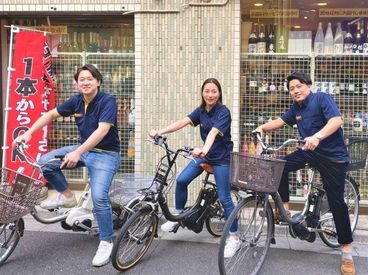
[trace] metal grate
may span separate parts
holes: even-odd
[[[74,78],[74,74],[77,68],[88,63],[96,65],[103,76],[103,83],[100,89],[113,95],[117,98],[119,134],[121,142],[121,156],[122,160],[118,173],[130,173],[134,172],[134,127],[135,123],[134,118],[134,100],[135,96],[134,71],[134,54],[118,53],[98,53],[94,54],[88,53],[59,53],[53,59],[53,66],[56,83],[56,104],[60,104],[69,97],[77,93]],[[73,118],[61,118],[53,123],[49,144],[51,150],[64,146],[73,145],[78,143],[79,135],[78,130],[74,122]],[[65,174],[69,181],[86,181],[87,175],[84,169],[66,170]]]
[[[288,93],[285,81],[285,77],[293,71],[299,70],[310,74],[314,83],[313,91],[319,90],[331,94],[334,98],[341,111],[344,122],[344,128],[345,136],[366,137],[368,133],[368,97],[367,93],[368,79],[368,56],[358,54],[329,56],[321,55],[314,56],[302,55],[274,54],[248,54],[242,56],[241,63],[240,120],[240,142],[239,147],[241,152],[255,153],[256,146],[249,137],[249,133],[259,125],[278,117],[290,107],[292,101]],[[298,137],[297,129],[286,126],[267,135],[268,142],[276,145],[289,138]],[[308,178],[308,171],[304,170],[290,174],[290,188],[291,196],[302,197],[302,182]],[[360,185],[361,198],[364,200],[368,199],[367,169],[361,169],[357,171],[351,171],[352,175]],[[285,153],[291,152],[295,148],[288,148]]]

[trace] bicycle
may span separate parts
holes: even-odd
[[[202,232],[204,223],[209,233],[216,237],[220,237],[223,230],[225,214],[218,197],[215,183],[211,182],[209,178],[212,173],[212,167],[207,164],[201,164],[202,168],[206,173],[196,200],[192,206],[185,208],[183,212],[177,215],[171,213],[167,204],[166,195],[171,188],[176,176],[176,162],[179,155],[192,159],[190,156],[193,149],[186,147],[180,148],[173,152],[169,147],[165,137],[159,136],[153,139],[153,143],[163,148],[165,153],[158,162],[155,175],[153,179],[150,187],[137,190],[141,195],[140,201],[135,205],[135,209],[130,210],[135,213],[131,215],[119,232],[114,242],[111,258],[113,266],[118,270],[123,271],[127,270],[139,262],[145,254],[150,246],[153,240],[157,235],[159,216],[159,206],[167,220],[179,222],[173,231],[175,234],[180,227],[185,227],[197,233]]]
[[[275,153],[289,144],[300,144],[304,142],[297,139],[288,139],[279,148],[273,148],[264,144],[258,132],[256,136],[261,145],[264,154],[260,156],[254,156],[234,152],[231,157],[231,182],[240,188],[239,195],[241,199],[227,221],[220,243],[218,258],[219,271],[222,275],[241,274],[246,270],[250,274],[257,274],[261,268],[266,258],[270,245],[276,243],[275,236],[275,223],[274,214],[269,197],[271,196],[275,205],[275,209],[282,215],[279,225],[288,227],[290,236],[311,242],[315,242],[317,233],[325,244],[335,249],[340,246],[337,241],[337,235],[333,218],[329,208],[325,193],[322,187],[315,182],[314,176],[315,168],[309,167],[312,171],[307,183],[308,187],[303,210],[289,218],[283,205],[278,189],[284,166],[286,161],[275,158]],[[358,220],[360,195],[358,185],[348,172],[345,182],[344,198],[348,206],[352,232],[354,231]],[[238,219],[238,229],[241,245],[235,256],[224,259],[224,249],[229,233],[230,226],[235,219]],[[367,139],[352,139],[348,147],[350,152],[365,150],[359,153],[361,158],[352,160],[349,170],[364,168],[366,160],[368,147]]]
[[[25,150],[29,147],[23,142],[18,142],[16,149],[27,163],[33,167],[33,171],[31,176],[22,175],[23,170],[15,171],[5,168],[1,168],[0,199],[0,266],[7,260],[14,250],[24,233],[25,227],[23,216],[30,213],[35,220],[44,224],[51,224],[60,222],[63,229],[75,231],[85,231],[94,236],[98,234],[98,226],[93,224],[94,219],[93,206],[89,184],[87,183],[76,206],[70,209],[64,208],[59,208],[47,211],[39,208],[36,204],[40,191],[43,185],[42,176],[42,168]],[[131,213],[126,209],[132,209],[137,201],[134,197],[124,206],[116,200],[112,203],[114,230],[120,229]],[[48,165],[53,162],[62,160],[64,156],[57,156],[43,165]]]

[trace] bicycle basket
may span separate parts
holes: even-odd
[[[231,171],[231,184],[243,190],[249,190],[257,192],[272,193],[277,192],[280,182],[282,174],[286,161],[278,159],[260,156],[249,155],[243,153],[233,152],[231,155],[231,163],[230,167]]]
[[[361,169],[364,169],[366,165],[367,156],[368,152],[368,139],[366,138],[354,137],[349,137],[348,139],[347,146],[347,150],[350,157],[350,160],[348,168],[349,171]]]
[[[42,182],[33,178],[20,174],[12,170],[6,168],[2,168],[1,171],[0,196],[0,223],[7,223],[12,222],[29,213],[30,213],[36,202],[41,190],[42,186]]]

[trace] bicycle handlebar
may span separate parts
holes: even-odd
[[[65,156],[63,155],[55,155],[54,158],[53,158],[48,161],[42,166],[37,163],[37,161],[28,156],[25,152],[30,146],[31,145],[26,144],[24,140],[20,141],[16,141],[16,149],[23,157],[26,162],[33,167],[40,169],[44,166],[54,161],[59,160],[57,161],[62,161]]]
[[[267,144],[264,143],[261,136],[261,133],[257,131],[254,131],[251,133],[256,140],[260,143],[263,150],[263,151],[275,153],[279,151],[283,148],[290,144],[296,143],[300,145],[301,144],[305,144],[305,140],[297,139],[288,139],[285,141],[278,147],[272,147]]]
[[[174,151],[170,149],[167,143],[167,137],[158,135],[151,139],[147,141],[149,141],[154,143],[154,144],[164,148],[165,149],[167,153],[171,154],[180,155],[188,159],[194,159],[191,155],[193,148],[189,147],[190,146],[185,146]]]

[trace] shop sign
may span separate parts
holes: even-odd
[[[299,10],[297,9],[251,9],[250,12],[250,18],[299,18]]]
[[[39,31],[43,31],[50,32],[52,36],[53,35],[67,34],[68,32],[68,27],[63,25],[56,26],[52,26],[43,25],[39,26],[33,26],[30,28],[37,29]]]
[[[324,8],[319,10],[319,17],[325,18],[332,17],[368,17],[368,8]]]
[[[15,150],[11,150],[11,144],[17,137],[27,131],[40,116],[54,107],[54,89],[51,64],[51,52],[47,43],[47,38],[43,32],[25,31],[21,31],[15,35],[13,66],[14,69],[11,74],[10,90],[8,95],[9,101],[8,120],[4,123],[7,127],[7,145],[6,160],[5,167],[16,170],[20,167],[24,166],[25,162],[24,157]],[[29,156],[37,159],[48,151],[48,144],[49,126],[45,126],[40,130],[33,134],[27,152]],[[33,168],[29,165],[25,165],[24,175],[31,175]]]

